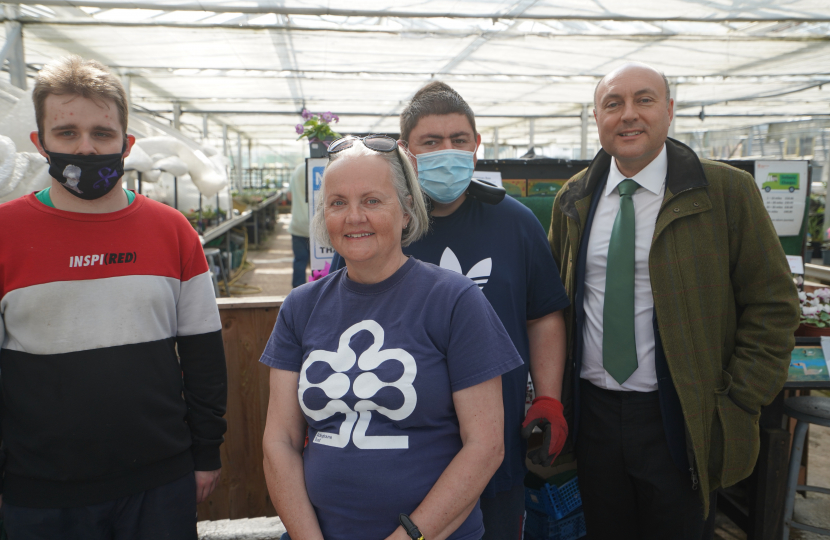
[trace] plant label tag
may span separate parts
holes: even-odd
[[[790,269],[793,274],[804,275],[804,265],[802,256],[793,256],[787,255],[786,257],[789,264]]]

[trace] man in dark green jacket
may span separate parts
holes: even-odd
[[[549,236],[553,254],[572,303],[566,310],[570,386],[563,400],[570,400],[581,489],[588,532],[592,539],[699,539],[712,534],[705,521],[714,490],[745,478],[753,469],[759,450],[760,407],[769,403],[784,385],[799,316],[796,292],[784,254],[752,176],[727,165],[699,159],[689,147],[667,137],[674,109],[665,76],[646,65],[628,64],[607,75],[596,88],[594,112],[602,148],[589,167],[572,178],[555,199]]]

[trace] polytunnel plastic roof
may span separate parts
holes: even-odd
[[[825,0],[748,0],[736,3],[723,0],[605,1],[401,0],[394,2],[352,0],[348,2],[175,0],[152,2],[47,0],[21,3],[16,14],[6,14],[23,24],[26,63],[34,69],[69,52],[98,59],[130,78],[133,105],[171,118],[174,101],[181,105],[183,125],[195,135],[202,129],[202,113],[209,113],[211,137],[220,135],[220,123],[263,145],[295,139],[294,127],[304,107],[314,112],[332,111],[341,117],[340,132],[398,132],[398,113],[422,84],[438,79],[451,84],[473,108],[484,140],[489,143],[497,126],[501,144],[527,144],[530,117],[534,119],[535,144],[579,144],[581,107],[591,102],[594,87],[601,76],[625,61],[644,61],[663,71],[676,86],[676,133],[752,125],[795,118],[830,116],[830,73],[830,3]],[[698,118],[703,106],[706,120]]]

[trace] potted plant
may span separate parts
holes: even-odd
[[[213,208],[213,207],[208,205],[203,209],[202,214],[202,230],[218,225],[218,221],[217,212]]]
[[[330,142],[336,138],[340,138],[340,134],[332,130],[330,126],[331,122],[339,123],[339,117],[331,112],[319,113],[312,113],[305,109],[301,113],[305,122],[294,127],[299,136],[297,140],[304,138],[309,139],[311,158],[326,156],[327,141]]]
[[[813,258],[818,258],[822,256],[821,251],[822,246],[825,207],[825,197],[813,193],[810,197],[807,230],[809,237],[809,245],[805,252],[805,262],[809,262]]]
[[[800,325],[795,335],[812,337],[826,335],[830,335],[830,288],[822,288],[810,293],[799,292],[800,309],[801,313],[800,321]]]

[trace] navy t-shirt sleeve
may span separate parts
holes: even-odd
[[[528,227],[526,240],[527,244],[525,251],[527,275],[527,307],[526,314],[527,320],[534,320],[563,309],[569,305],[569,299],[560,277],[558,268],[553,258],[549,243],[540,224],[536,220],[535,227]]]
[[[295,331],[292,306],[296,294],[290,294],[283,303],[278,315],[277,321],[260,360],[263,363],[271,367],[288,371],[300,372],[302,367],[303,351],[300,340]]]
[[[447,361],[451,386],[453,392],[474,386],[521,366],[523,363],[511,340],[490,304],[477,286],[472,285],[461,294],[453,309],[450,324],[450,333],[447,351]]]

